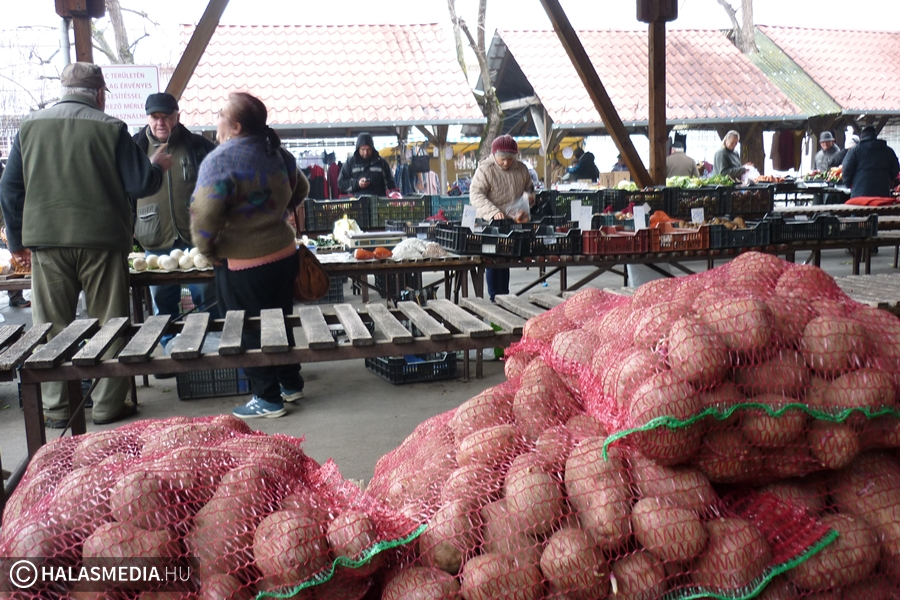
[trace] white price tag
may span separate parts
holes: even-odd
[[[646,212],[644,206],[635,206],[633,210],[633,214],[635,227],[635,232],[647,228],[646,216]]]
[[[798,221],[807,221],[809,220],[807,215],[797,215],[793,218]]]
[[[704,212],[704,208],[700,207],[701,208],[691,208],[691,221],[694,223],[705,223]]]
[[[578,219],[572,219],[579,222],[579,228],[583,231],[591,229],[592,221],[592,206],[581,206],[581,212]]]
[[[542,243],[545,245],[555,245],[557,242],[557,238],[553,236],[543,236],[542,239]]]
[[[471,205],[464,205],[463,209],[462,226],[467,227],[474,232],[475,221],[477,211],[475,207]]]
[[[643,207],[645,215],[649,215],[652,211],[652,207],[647,203],[645,201],[645,205],[644,203]]]
[[[494,244],[483,244],[481,253],[484,254],[495,254],[496,252],[496,245]]]
[[[573,200],[571,204],[571,216],[570,221],[577,221],[581,218],[582,202],[579,200]]]

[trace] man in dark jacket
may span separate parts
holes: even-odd
[[[877,139],[877,133],[875,127],[867,126],[861,131],[859,144],[848,153],[843,162],[842,174],[845,185],[851,188],[851,198],[864,196],[869,197],[890,197],[892,188],[900,171],[900,165],[895,151],[887,145],[886,141]]]
[[[582,148],[577,148],[574,152],[574,156],[578,161],[568,169],[568,181],[589,180],[595,182],[599,179],[599,170],[595,163],[595,158],[593,154],[589,152],[584,152]]]
[[[368,133],[362,133],[358,136],[355,152],[342,167],[339,178],[339,187],[342,193],[354,195],[370,195],[382,197],[386,196],[387,192],[396,188],[389,164],[386,160],[381,157],[375,148],[372,135]]]
[[[145,106],[149,124],[134,135],[134,141],[150,157],[164,144],[175,166],[168,172],[159,191],[155,194],[137,200],[137,218],[133,235],[148,254],[167,255],[177,248],[186,251],[190,248],[191,235],[189,206],[195,186],[200,163],[215,147],[214,143],[200,135],[192,133],[179,122],[179,106],[175,97],[165,92],[148,95]],[[181,285],[163,286],[152,286],[151,291],[157,314],[170,315],[174,318],[180,314]],[[194,305],[206,308],[213,319],[218,318],[218,310],[210,305],[216,301],[214,284],[190,284],[189,288]],[[173,336],[168,334],[161,339],[164,348]]]

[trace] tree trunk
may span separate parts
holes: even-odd
[[[732,42],[745,54],[749,54],[758,52],[754,39],[755,29],[753,18],[753,13],[752,0],[741,0],[742,21],[740,23],[737,18],[737,12],[727,0],[717,0],[719,4],[723,7],[732,23]]]
[[[122,10],[119,0],[106,0],[106,4],[108,13],[113,29],[117,60],[116,62],[120,64],[134,64],[134,58],[131,51],[127,33],[122,15]]]
[[[459,20],[456,11],[455,0],[447,0],[449,13],[453,24],[454,40],[458,62],[462,69],[464,75],[468,82],[468,75],[464,52],[464,48],[462,40],[462,33],[459,24]]]

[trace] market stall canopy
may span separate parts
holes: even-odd
[[[820,29],[788,27],[761,26],[757,28],[787,55],[839,105],[839,111],[846,115],[887,116],[887,121],[895,124],[900,123],[900,31],[867,31]]]
[[[667,125],[700,125],[711,126],[744,122],[802,122],[808,116],[786,95],[719,30],[684,30],[672,29],[667,31]],[[501,104],[517,101],[543,105],[555,128],[577,131],[580,135],[607,132],[585,89],[554,31],[514,31],[500,30],[494,35],[489,52],[489,65]],[[648,84],[648,42],[646,31],[579,31],[578,35],[626,127],[643,129],[649,122]]]
[[[376,135],[396,135],[400,127],[485,123],[485,118],[440,27],[435,24],[412,25],[266,26],[218,26],[182,97],[181,123],[194,130],[215,130],[217,114],[231,91],[248,91],[261,98],[269,110],[269,123],[284,138],[352,137],[364,130]],[[182,26],[182,46],[190,39],[195,26]]]

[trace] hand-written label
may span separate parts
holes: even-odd
[[[579,222],[579,227],[582,231],[591,229],[592,221],[592,206],[581,206],[581,212],[578,219],[572,219]]]
[[[647,228],[646,219],[646,214],[644,206],[635,206],[633,210],[633,215],[635,227],[635,231],[638,231]]]
[[[701,208],[691,208],[691,221],[694,223],[698,223],[702,224],[705,220],[704,215],[704,208],[700,207]]]
[[[571,219],[569,220],[575,221],[579,221],[581,216],[582,206],[582,202],[579,200],[573,200],[571,204]]]
[[[474,232],[475,220],[477,211],[475,207],[471,205],[464,205],[463,209],[462,226],[467,227]]]

